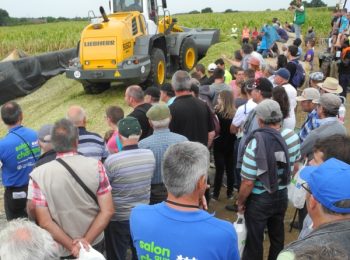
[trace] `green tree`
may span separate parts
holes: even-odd
[[[201,13],[213,13],[213,10],[209,7],[203,9],[202,8]]]
[[[227,9],[223,12],[226,13],[232,13],[235,12],[231,9]]]
[[[194,11],[190,11],[189,14],[200,14],[200,12],[196,10],[192,10]]]
[[[7,11],[3,9],[0,9],[0,26],[2,26],[7,25],[10,18],[10,17]]]

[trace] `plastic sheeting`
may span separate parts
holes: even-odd
[[[73,48],[65,50],[47,53],[37,56],[24,58],[12,61],[0,62],[0,105],[4,104],[4,103],[13,99],[27,95],[39,88],[50,78],[59,74],[63,73],[68,66],[68,61],[77,56],[77,50]]]

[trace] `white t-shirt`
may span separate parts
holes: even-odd
[[[242,127],[247,117],[251,110],[253,110],[256,106],[257,104],[252,100],[254,99],[249,99],[246,104],[240,106],[237,110],[231,124],[237,127]]]
[[[283,127],[286,128],[294,130],[296,124],[295,111],[295,110],[297,103],[296,96],[297,98],[297,91],[291,84],[287,83],[288,84],[283,85],[284,90],[285,89],[288,96],[289,101],[290,105],[289,113],[289,117],[285,118],[283,122]]]

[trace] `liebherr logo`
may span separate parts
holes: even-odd
[[[115,45],[115,41],[113,40],[109,40],[111,41],[94,41],[84,42],[84,46],[86,47],[90,47],[101,46]]]

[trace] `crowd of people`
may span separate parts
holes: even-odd
[[[242,37],[243,45],[232,57],[223,56],[207,66],[197,64],[192,74],[181,70],[174,73],[171,81],[160,88],[150,87],[144,90],[139,85],[130,85],[125,92],[125,103],[133,110],[127,117],[120,106],[108,106],[105,112],[106,125],[109,129],[103,137],[89,130],[87,115],[83,107],[76,105],[70,106],[59,121],[46,123],[37,132],[23,125],[23,111],[18,103],[11,101],[1,106],[1,118],[9,133],[0,140],[0,160],[2,164],[2,180],[5,187],[4,204],[8,224],[0,233],[0,259],[74,259],[78,257],[82,246],[87,249],[91,246],[109,259],[152,259],[263,259],[263,240],[266,231],[270,242],[268,259],[345,259],[349,257],[350,199],[350,139],[344,126],[344,105],[347,85],[341,85],[337,79],[323,74],[314,66],[310,74],[299,63],[303,47],[299,37],[289,46],[276,45],[274,40],[268,39],[271,29],[268,24],[256,37],[269,45],[268,51],[278,51],[273,64],[267,63],[264,53],[251,43],[249,30],[245,27]],[[301,231],[299,240],[285,246],[284,222],[288,204],[288,185],[297,171],[305,182],[302,186],[306,191],[306,202],[303,208],[298,210],[299,219],[297,228]],[[207,212],[209,203],[221,200],[223,191],[230,204],[225,209],[244,215],[247,234],[245,246],[241,256],[238,249],[238,239],[233,224],[217,218]],[[296,110],[298,105],[307,115],[301,127],[297,129]],[[210,151],[213,155],[215,175],[213,182],[209,181]],[[299,15],[305,12],[297,0],[295,22],[302,24]],[[315,43],[314,38],[306,42],[306,48],[312,49]],[[306,51],[306,62],[315,54]],[[300,35],[300,28],[295,26],[296,33]]]

